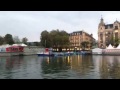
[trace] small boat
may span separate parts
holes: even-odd
[[[55,53],[55,56],[64,56],[64,53]]]
[[[54,56],[54,54],[50,54],[49,52],[43,52],[41,53],[37,53],[38,56]]]
[[[74,52],[67,52],[63,54],[69,56],[71,55],[74,55]]]
[[[54,56],[56,55],[52,53],[52,49],[45,48],[45,51],[41,52],[38,52],[37,55],[40,56]]]

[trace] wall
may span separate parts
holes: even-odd
[[[38,53],[38,52],[42,52],[45,51],[45,48],[33,47],[25,47],[24,49],[24,53],[22,54],[27,55],[34,55]]]

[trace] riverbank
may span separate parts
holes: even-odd
[[[24,56],[33,55],[37,55],[38,52],[44,52],[45,50],[45,48],[38,47],[34,46],[26,46],[28,47],[24,47],[24,51],[22,52],[2,52],[1,51],[0,56]],[[71,51],[73,52],[77,55],[82,54],[91,54],[91,51]],[[60,53],[58,52],[52,52],[55,53]],[[64,53],[66,52],[61,52]]]

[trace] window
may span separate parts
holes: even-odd
[[[103,34],[100,34],[100,40],[102,44],[103,41]]]
[[[115,29],[118,29],[118,26],[115,26]]]

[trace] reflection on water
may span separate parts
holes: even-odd
[[[36,59],[39,57],[33,56],[29,56],[21,57],[15,56],[13,57],[0,57],[0,79],[4,78],[11,79],[17,78],[20,79],[20,78],[23,79],[40,78],[43,78],[39,75],[37,74],[42,73],[38,70],[41,70],[41,65],[39,61]]]
[[[100,66],[100,72],[101,78],[105,79],[107,78],[111,79],[109,78],[120,79],[120,56],[104,56]]]
[[[120,56],[100,56],[95,55],[91,56],[92,55],[85,56],[77,55],[79,56],[75,56],[57,57],[47,57],[29,56],[23,56],[17,57],[19,56],[9,57],[0,57],[0,79],[38,79],[62,79],[60,78],[67,79],[120,79]]]

